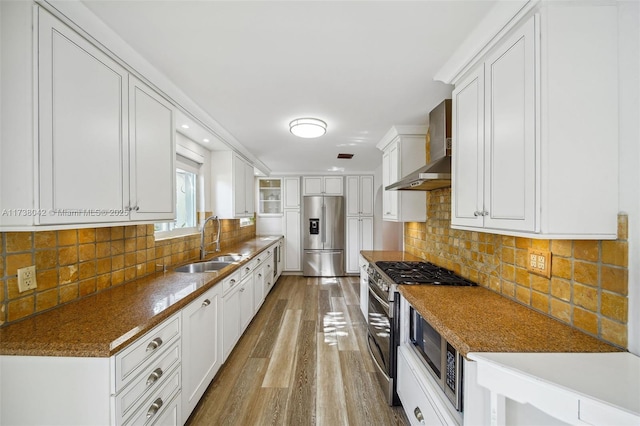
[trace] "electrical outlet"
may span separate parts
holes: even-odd
[[[29,290],[36,289],[37,285],[36,278],[36,270],[35,266],[30,266],[24,268],[18,269],[18,284],[19,292],[24,292]]]
[[[551,253],[548,251],[541,250],[529,248],[528,251],[527,264],[527,268],[530,272],[550,278],[551,274]]]

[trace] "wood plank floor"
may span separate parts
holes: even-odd
[[[359,277],[323,278],[306,278],[299,276],[282,276],[247,329],[187,422],[189,426],[208,425],[367,425],[409,425],[401,407],[388,407],[375,377],[375,368],[367,349],[365,320],[359,308]]]

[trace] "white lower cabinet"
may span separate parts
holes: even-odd
[[[254,305],[254,311],[257,312],[261,306],[264,300],[265,296],[265,288],[266,276],[265,274],[266,266],[264,263],[255,268],[253,276],[254,284],[254,293],[253,297]]]
[[[217,285],[213,287],[182,310],[183,326],[182,340],[183,356],[183,364],[182,368],[183,376],[182,408],[183,422],[186,421],[216,373],[222,364],[221,328],[222,286]]]
[[[239,291],[240,293],[240,334],[242,334],[251,321],[255,313],[254,304],[254,286],[253,275],[248,275],[241,283]]]
[[[248,273],[244,278],[223,297],[223,358],[226,360],[243,332],[250,322],[255,312],[253,302],[254,298],[253,294],[254,290],[253,286],[254,282],[252,273]]]
[[[157,424],[169,409],[181,410],[181,314],[177,313],[110,358],[26,356],[0,356],[2,408],[0,412],[0,425],[38,425],[42,424],[87,425],[91,424],[112,425]]]

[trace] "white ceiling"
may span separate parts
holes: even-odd
[[[451,93],[451,87],[433,80],[433,76],[496,1],[489,1],[279,1],[145,1],[84,0],[84,4],[176,85],[274,173],[325,173],[337,167],[341,174],[374,171],[381,162],[381,153],[374,146],[393,125],[425,125],[429,111]],[[289,133],[288,124],[293,118],[314,117],[328,122],[328,134],[316,139],[300,139]],[[353,160],[337,160],[337,153],[354,153]]]

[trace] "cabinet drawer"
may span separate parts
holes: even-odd
[[[236,272],[234,273],[223,280],[223,294],[225,294],[230,290],[235,287],[239,284],[241,280],[240,276],[240,272]]]
[[[447,424],[439,415],[432,403],[426,392],[420,385],[415,373],[409,366],[409,362],[406,358],[406,348],[400,347],[398,351],[397,378],[397,392],[409,420],[412,425],[420,425],[424,424],[431,425],[445,425]]]
[[[241,280],[253,272],[253,270],[257,264],[255,260],[256,259],[254,259],[241,267],[240,274],[240,278]]]
[[[167,320],[155,328],[131,345],[115,356],[115,392],[118,392],[145,367],[145,364],[154,358],[179,337],[180,331],[180,316],[178,314]]]
[[[150,425],[162,418],[165,411],[171,407],[170,403],[180,390],[180,368],[176,368],[171,375],[161,387],[148,398],[125,424],[127,426]]]
[[[169,376],[168,373],[180,364],[181,355],[180,350],[180,346],[177,341],[172,347],[167,349],[165,353],[149,364],[120,394],[116,396],[115,404],[116,414],[117,418],[124,419],[129,416],[146,397],[160,387]]]

